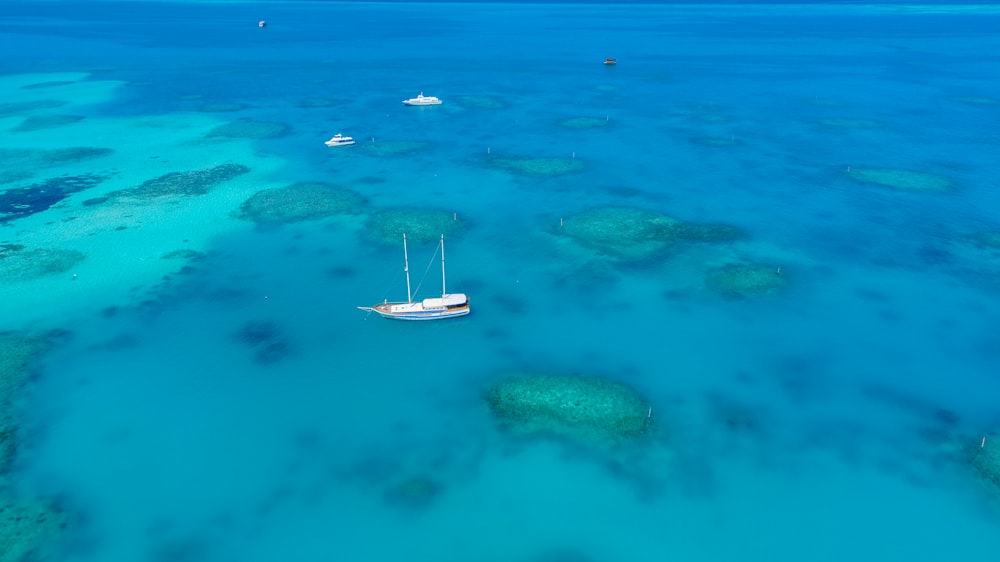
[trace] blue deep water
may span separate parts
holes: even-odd
[[[1000,554],[1000,492],[963,461],[962,451],[1000,429],[1000,87],[1000,10],[991,5],[388,3],[294,2],[51,2],[0,2],[0,331],[59,335],[37,360],[0,417],[17,427],[17,454],[0,481],[4,501],[45,500],[68,518],[39,556],[72,561],[348,561],[621,562],[641,560],[996,560]],[[612,447],[510,430],[495,420],[483,396],[494,382],[516,373],[590,375],[624,383],[648,400],[654,428],[641,440]],[[397,208],[431,209],[447,217],[448,289],[470,294],[472,314],[432,324],[394,322],[355,308],[405,296],[401,243],[377,236],[377,218]],[[622,255],[564,234],[581,212],[625,208],[738,230],[734,240],[678,243],[651,254]],[[255,223],[239,213],[257,191],[317,182],[357,194],[351,213]],[[422,298],[439,290],[434,243],[412,241],[409,267]],[[734,264],[752,264],[780,287],[719,290],[717,273]],[[399,102],[420,92],[442,98],[440,106],[408,107]],[[322,142],[337,132],[357,138],[355,146],[328,148]]]

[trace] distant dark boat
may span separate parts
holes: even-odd
[[[260,20],[258,23],[258,27],[261,28],[265,27],[267,25],[265,20]]]
[[[605,65],[613,65],[617,64],[617,63],[616,59],[612,58],[606,58],[604,62]]]

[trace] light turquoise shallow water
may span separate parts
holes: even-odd
[[[0,30],[0,67],[0,248],[0,330],[63,333],[8,406],[20,444],[2,493],[21,502],[42,497],[72,516],[54,557],[65,560],[455,560],[566,562],[652,559],[719,560],[994,560],[1000,491],[983,481],[954,452],[997,430],[1000,250],[980,236],[1000,231],[996,157],[998,15],[989,9],[904,11],[862,6],[723,6],[46,3],[46,7],[12,4]],[[517,372],[597,375],[630,385],[650,402],[656,428],[647,440],[610,450],[502,431],[483,399],[491,383]],[[399,246],[373,236],[372,217],[395,207],[427,207],[455,217],[461,226],[448,236],[448,288],[470,294],[474,313],[462,320],[416,325],[386,321],[353,308],[405,295]],[[688,221],[737,226],[746,236],[730,243],[682,243],[650,259],[626,260],[574,242],[558,224],[602,206],[638,208]],[[256,192],[298,182],[327,182],[365,197],[354,215],[262,227],[237,217],[241,205]],[[147,198],[115,194],[163,176],[235,164],[249,170],[201,194]],[[733,262],[781,268],[784,290],[735,299],[711,289],[714,269]],[[411,267],[422,296],[432,296],[438,281],[433,244],[412,243]],[[83,260],[38,277],[23,252],[39,249],[81,252]],[[552,158],[580,170],[556,175],[516,172],[498,165],[501,158]],[[28,216],[45,190],[86,173],[106,178]],[[925,191],[858,180],[923,172],[947,187]],[[409,108],[399,103],[420,91],[446,100],[439,107]],[[336,131],[356,137],[359,145],[329,150],[321,143]],[[432,493],[400,502],[399,486],[432,483]],[[74,147],[112,149],[76,159],[43,150]]]

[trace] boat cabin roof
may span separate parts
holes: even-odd
[[[422,303],[425,308],[442,308],[452,306],[460,306],[466,304],[468,300],[466,295],[462,293],[450,294],[437,298],[429,298],[423,299]]]

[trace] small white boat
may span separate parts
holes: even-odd
[[[401,101],[404,104],[413,106],[436,105],[442,104],[442,100],[434,96],[424,96],[422,92],[416,97]]]
[[[466,294],[462,293],[450,294],[446,293],[445,284],[444,238],[442,234],[439,244],[441,255],[442,281],[442,297],[428,298],[415,302],[412,297],[409,272],[406,239],[405,233],[403,237],[404,255],[404,269],[406,276],[408,298],[406,302],[385,302],[372,306],[358,306],[358,310],[373,311],[385,318],[404,320],[435,320],[458,317],[468,315],[470,311],[469,300]]]
[[[339,133],[333,136],[333,137],[324,143],[330,147],[340,146],[351,145],[355,144],[355,140],[351,137],[347,136],[343,136]]]

